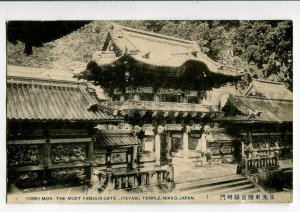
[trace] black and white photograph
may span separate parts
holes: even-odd
[[[288,203],[293,202],[293,20],[281,20],[144,20],[62,20],[49,21],[35,20],[6,20],[6,191],[8,203],[54,202],[79,203],[169,203],[259,202]]]

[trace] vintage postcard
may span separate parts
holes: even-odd
[[[11,21],[6,22],[6,57],[6,102],[7,114],[6,154],[7,203],[172,203],[236,203],[240,202],[255,203],[293,202],[293,22],[289,20],[133,20],[96,21]]]

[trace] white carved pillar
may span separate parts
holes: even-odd
[[[183,147],[183,156],[186,160],[187,159],[189,154],[189,150],[188,145],[189,147],[189,135],[188,135],[190,132],[190,127],[188,126],[187,125],[183,131],[182,137]]]
[[[97,168],[91,168],[91,180],[90,185],[93,186],[97,186],[95,187],[99,186],[99,173],[101,173],[97,170],[95,169]]]
[[[242,159],[245,158],[246,158],[245,151],[245,145],[243,141],[241,141],[241,155]]]
[[[158,93],[154,93],[154,100],[155,102],[159,102],[160,100],[159,94]]]
[[[185,95],[183,95],[182,98],[182,103],[187,103],[187,98],[189,98]]]
[[[132,169],[136,169],[137,167],[137,157],[138,151],[137,150],[138,146],[134,146],[133,148],[132,157]]]
[[[172,160],[171,150],[172,146],[172,139],[170,131],[169,130],[166,134],[166,140],[167,144],[166,149],[167,158],[168,162],[171,162]]]
[[[106,189],[109,191],[111,191],[115,189],[115,186],[113,181],[112,180],[112,170],[111,168],[107,168],[107,182]]]
[[[201,142],[202,147],[202,151],[204,154],[207,150],[207,143],[206,134],[205,132],[202,136],[201,141],[202,139],[202,144]]]
[[[155,162],[156,166],[160,166],[160,156],[161,152],[160,154],[161,144],[160,135],[158,132],[155,136]]]
[[[158,125],[157,130],[155,137],[155,164],[156,166],[160,166],[161,152],[161,134],[164,130],[164,127],[160,126],[159,127]]]
[[[185,131],[182,136],[183,146],[183,156],[186,160],[188,157],[188,152],[189,154],[188,147],[188,143],[189,137],[187,132]]]
[[[146,139],[144,136],[142,139],[141,137],[141,153],[143,153],[145,149],[145,145]]]

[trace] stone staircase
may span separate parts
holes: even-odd
[[[235,193],[242,194],[253,194],[262,193],[252,182],[245,177],[241,175],[239,175],[233,174],[235,175],[231,175],[213,178],[209,179],[205,179],[192,181],[178,183],[176,184],[176,188],[180,193],[197,194],[231,194]]]

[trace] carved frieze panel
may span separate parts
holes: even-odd
[[[253,136],[252,140],[253,142],[253,147],[256,148],[263,148],[272,147],[276,145],[276,143],[280,146],[284,145],[283,144],[282,136],[280,135],[261,135],[259,136]]]
[[[85,144],[58,144],[52,146],[52,162],[55,163],[60,163],[77,162],[81,162],[86,160],[87,158],[87,145]]]
[[[228,145],[223,145],[221,148],[221,152],[222,150],[223,154],[232,154],[234,151],[234,146],[230,144]]]
[[[94,150],[93,157],[93,161],[98,164],[101,164],[102,165],[106,163],[106,154],[100,151]]]
[[[229,154],[233,154],[235,150],[234,145],[231,143],[214,142],[213,142],[209,144],[209,147],[211,151],[212,155],[216,155],[225,154],[223,155]]]
[[[210,148],[212,155],[216,155],[220,154],[220,148],[218,144],[216,145],[210,145]]]
[[[41,150],[41,146],[37,145],[9,145],[7,148],[8,167],[14,167],[34,165],[38,165],[42,162],[40,160]]]
[[[87,174],[85,169],[81,167],[77,168],[69,168],[55,169],[50,171],[51,177],[55,180],[65,180],[72,179],[85,180],[87,178]]]
[[[26,181],[32,181],[32,182],[38,178],[38,173],[34,171],[29,171],[27,172],[21,172],[13,173],[11,174],[12,178],[11,176],[12,181],[14,181],[16,183]]]
[[[38,171],[25,171],[23,172],[9,172],[9,182],[16,185],[18,187],[24,189],[24,188],[35,187],[41,186],[43,183],[41,176],[42,173]]]
[[[112,153],[111,156],[111,163],[125,163],[126,161],[126,152],[120,152],[118,153]]]

